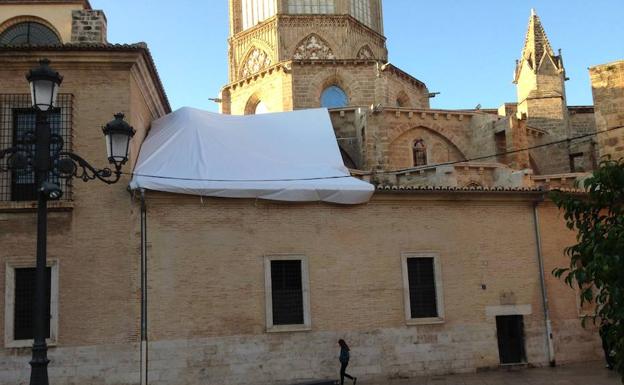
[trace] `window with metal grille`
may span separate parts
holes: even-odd
[[[11,95],[7,94],[0,94],[0,148],[7,148],[19,145],[26,146],[25,138],[28,133],[34,133],[36,129],[36,114],[32,108],[30,95],[26,94]],[[34,171],[32,167],[21,170],[17,170],[10,173],[0,173],[0,201],[31,201],[37,199]],[[48,118],[52,133],[58,135],[63,138],[65,150],[71,150],[71,137],[72,103],[71,95],[62,94],[57,97],[57,107],[49,113]],[[50,181],[58,184],[63,192],[63,200],[71,200],[69,181],[59,179],[55,174],[51,173],[48,177]],[[51,144],[51,155],[59,150],[59,145]]]
[[[271,263],[271,292],[273,325],[299,325],[304,324],[304,309],[301,260],[273,260]]]
[[[422,258],[407,258],[407,270],[409,286],[409,300],[410,304],[411,318],[433,318],[438,316],[435,275],[435,269],[434,258]]]
[[[8,28],[0,34],[0,45],[49,45],[60,44],[61,42],[56,33],[46,26],[40,23],[34,22],[22,22]]]
[[[35,284],[36,268],[15,268],[15,275],[14,312],[14,321],[13,340],[26,340],[33,339],[35,291]],[[47,266],[46,310],[46,314],[51,314],[50,310],[51,276],[51,268]],[[50,338],[50,317],[46,317],[46,338]]]

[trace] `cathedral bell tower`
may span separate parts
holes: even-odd
[[[379,68],[387,62],[386,39],[383,34],[382,0],[229,0],[230,22],[229,53],[229,84],[222,89],[222,112],[234,114],[250,114],[258,112],[278,112],[301,108],[328,107],[321,102],[323,92],[332,87],[330,94],[325,96],[331,107],[362,105],[368,106],[379,99],[380,90],[373,83],[366,86],[357,84],[357,79],[365,78],[374,83],[379,76]]]

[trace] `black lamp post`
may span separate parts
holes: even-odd
[[[34,340],[32,352],[30,385],[48,385],[46,331],[46,321],[49,316],[46,312],[46,288],[48,287],[46,271],[47,239],[47,201],[61,199],[62,191],[59,185],[48,180],[50,173],[63,180],[77,177],[85,181],[98,179],[108,184],[116,183],[120,179],[122,166],[127,162],[129,142],[135,131],[123,120],[124,115],[120,113],[115,115],[115,119],[102,128],[106,138],[109,162],[115,167],[114,172],[110,168],[96,169],[80,156],[71,152],[63,151],[63,140],[61,136],[52,133],[48,119],[49,114],[54,108],[59,88],[63,78],[49,66],[49,61],[45,59],[39,62],[41,66],[30,71],[26,77],[30,85],[33,109],[36,114],[36,122],[35,131],[26,133],[20,144],[0,151],[0,171],[25,170],[34,172],[38,198],[37,213],[37,246],[35,287]],[[51,145],[54,145],[55,151],[51,154]]]

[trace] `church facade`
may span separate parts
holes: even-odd
[[[597,131],[594,106],[568,106],[564,86],[567,79],[562,54],[553,49],[538,15],[532,10],[525,39],[513,78],[517,91],[517,102],[502,104],[499,109],[445,110],[430,109],[429,99],[434,96],[423,82],[389,63],[383,28],[382,4],[379,0],[300,3],[270,0],[246,2],[230,0],[229,83],[222,90],[221,110],[225,113],[238,114],[287,111],[292,109],[329,107],[345,162],[350,168],[374,174],[372,179],[380,184],[419,186],[430,185],[446,185],[452,187],[513,187],[534,185],[573,186],[572,182],[597,166],[601,156],[613,153],[618,145],[606,144],[607,134],[591,135]],[[617,79],[621,70],[621,63],[616,63],[606,75]],[[605,106],[611,102],[601,97],[596,101]]]
[[[581,327],[579,317],[591,310],[578,305],[576,292],[549,274],[556,267],[567,265],[563,249],[575,242],[575,234],[567,230],[556,207],[548,199],[548,188],[569,188],[594,168],[602,155],[622,156],[624,143],[618,127],[624,126],[624,61],[590,68],[595,106],[567,106],[565,95],[565,70],[561,54],[552,49],[538,15],[531,13],[525,43],[515,70],[518,100],[496,109],[442,110],[429,108],[432,95],[424,83],[388,62],[381,0],[230,0],[229,82],[221,91],[221,111],[228,114],[251,114],[328,106],[342,157],[352,173],[377,185],[369,204],[353,206],[210,198],[150,191],[126,192],[125,182],[108,187],[93,183],[64,185],[64,199],[51,204],[49,241],[50,289],[50,383],[129,384],[284,384],[337,376],[337,339],[344,338],[352,348],[350,370],[361,379],[382,380],[518,366],[547,366],[602,358],[597,331]],[[106,163],[99,126],[121,110],[137,131],[131,146],[129,168],[133,166],[152,121],[172,112],[149,51],[144,44],[109,44],[106,37],[107,22],[103,11],[93,10],[87,0],[14,0],[0,3],[0,144],[16,142],[24,121],[15,118],[28,107],[27,85],[22,75],[44,56],[65,76],[60,104],[61,128],[74,150],[97,164]],[[29,307],[29,271],[34,265],[35,224],[34,203],[24,192],[24,178],[0,172],[0,324],[5,336],[0,342],[0,383],[28,383],[31,314],[15,310]]]

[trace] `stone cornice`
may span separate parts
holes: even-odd
[[[257,80],[263,78],[268,75],[271,75],[275,72],[279,72],[290,73],[292,61],[284,61],[266,68],[254,74],[247,77],[230,83],[226,85],[222,88],[222,92],[229,89],[235,89],[241,86],[254,83]]]
[[[145,79],[151,79],[155,95],[158,95],[158,101],[161,110],[167,113],[171,112],[171,107],[152,57],[145,43],[129,44],[70,44],[32,47],[28,46],[0,46],[0,59],[6,64],[13,63],[17,66],[21,65],[30,68],[35,60],[44,56],[58,63],[68,63],[77,68],[93,69],[93,66],[108,66],[123,65],[131,67],[143,60],[142,66]]]
[[[393,74],[405,80],[409,81],[416,86],[426,88],[426,84],[421,81],[406,72],[395,66],[389,63],[383,65],[383,71],[388,71]]]

